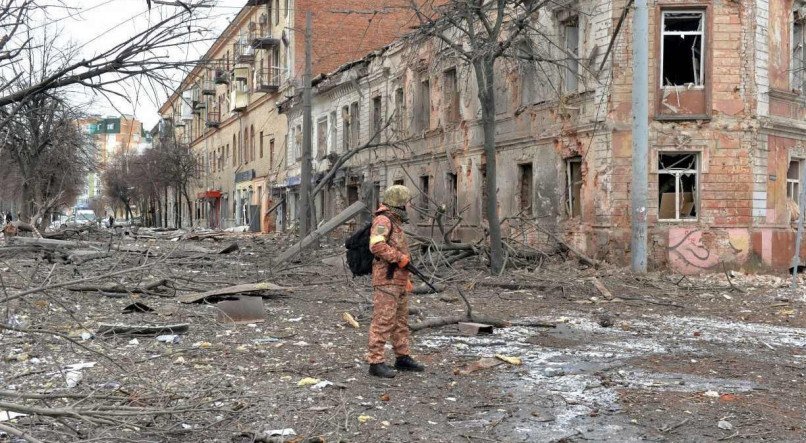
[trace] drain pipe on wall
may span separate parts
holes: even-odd
[[[799,208],[799,212],[797,232],[795,245],[795,249],[792,261],[792,277],[791,288],[793,289],[797,288],[797,279],[798,267],[801,263],[800,256],[804,226],[804,218],[806,218],[806,161],[801,161],[800,173],[801,173],[800,179]]]

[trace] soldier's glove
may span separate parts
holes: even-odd
[[[405,292],[410,293],[414,290],[414,287],[412,282],[410,281],[412,280],[408,280],[406,285]]]
[[[408,255],[403,255],[403,256],[398,262],[398,267],[402,269],[407,267],[406,266],[410,263],[410,256]]]

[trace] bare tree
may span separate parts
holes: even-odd
[[[549,0],[446,0],[436,7],[430,2],[427,8],[411,0],[410,7],[419,19],[420,27],[410,38],[415,44],[434,40],[443,46],[447,55],[465,63],[472,68],[478,90],[477,94],[480,104],[483,135],[483,148],[486,158],[486,216],[489,224],[491,267],[491,273],[498,274],[504,266],[504,249],[498,212],[495,139],[496,127],[496,107],[494,93],[497,65],[506,58],[535,62],[555,62],[541,55],[536,41],[547,40],[539,28],[537,17],[538,11],[553,1]]]
[[[137,174],[137,156],[127,153],[121,153],[109,162],[102,174],[102,179],[104,192],[110,202],[119,203],[123,210],[124,216],[129,221],[133,215],[131,209],[132,203],[137,199],[140,190],[135,186]]]

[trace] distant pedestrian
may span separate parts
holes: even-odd
[[[113,228],[115,223],[115,221],[114,217],[110,215],[108,223],[109,223],[109,228]]]
[[[11,223],[13,221],[12,214],[11,212],[10,212],[6,214],[5,218],[5,222],[7,223]]]

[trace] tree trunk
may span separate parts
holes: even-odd
[[[23,177],[22,189],[19,212],[16,217],[21,221],[25,221],[33,224],[34,221],[29,219],[31,215],[30,205],[33,200],[33,190],[29,184],[25,180]]]
[[[183,186],[182,192],[183,192],[189,212],[188,213],[189,227],[192,228],[194,223],[193,210],[192,206],[192,202],[190,198],[187,190],[187,186]]]
[[[168,188],[169,187],[165,186],[164,191],[164,199],[163,216],[164,222],[163,227],[168,227]]]
[[[490,241],[491,273],[497,275],[504,267],[504,253],[501,234],[501,228],[498,215],[497,192],[495,134],[496,129],[494,91],[494,65],[495,59],[486,58],[474,61],[474,68],[479,92],[478,92],[481,108],[484,143],[483,149],[486,157],[486,216],[488,221]]]

